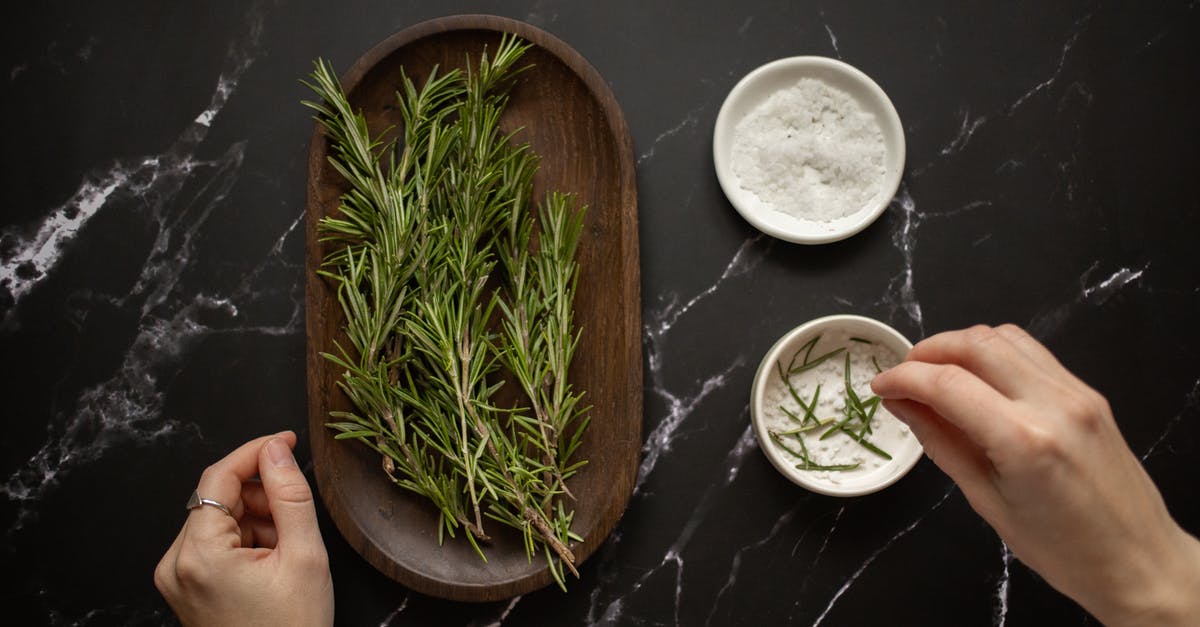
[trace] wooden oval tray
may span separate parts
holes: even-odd
[[[514,33],[534,45],[521,61],[534,64],[513,89],[501,124],[506,131],[524,127],[516,141],[528,142],[543,159],[533,187],[535,199],[552,190],[575,192],[589,207],[579,252],[580,272],[575,315],[583,333],[571,377],[592,407],[591,424],[578,454],[590,462],[568,485],[577,498],[574,531],[585,539],[571,547],[580,563],[596,550],[620,518],[631,494],[641,447],[642,405],[639,263],[635,173],[631,139],[622,112],[603,78],[575,51],[553,36],[528,24],[492,16],[453,16],[426,22],[401,31],[368,51],[341,79],[353,107],[362,110],[373,133],[401,123],[395,104],[401,66],[419,85],[435,64],[444,69],[463,66],[468,55],[476,63],[485,45],[494,51],[502,33]],[[552,582],[543,557],[526,558],[518,534],[495,523],[489,528],[496,540],[485,548],[488,560],[485,564],[461,536],[439,547],[434,507],[390,482],[382,472],[380,458],[358,442],[336,442],[326,424],[331,410],[349,410],[349,401],[334,384],[342,373],[318,353],[330,351],[344,321],[333,287],[314,273],[327,251],[316,235],[319,218],[336,213],[339,195],[348,187],[327,162],[328,141],[318,124],[311,139],[309,158],[306,271],[308,420],[318,490],[337,527],[351,545],[380,571],[418,592],[453,600],[490,601],[527,593]]]

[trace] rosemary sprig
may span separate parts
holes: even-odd
[[[815,470],[848,470],[857,468],[859,464],[832,466],[823,466],[811,462],[803,433],[829,426],[817,439],[824,440],[838,433],[843,433],[872,453],[889,460],[892,456],[866,438],[872,431],[871,424],[882,399],[875,395],[863,400],[854,389],[851,374],[851,356],[844,346],[829,351],[813,359],[812,354],[821,337],[817,335],[794,352],[786,368],[780,360],[776,362],[777,373],[802,413],[792,411],[781,405],[779,409],[799,426],[794,429],[770,432],[770,436],[778,445],[804,462],[796,468]],[[815,413],[821,390],[821,383],[817,387],[811,400],[807,402],[801,397],[791,380],[791,376],[810,370],[831,358],[844,353],[844,404],[843,417],[839,420],[832,418],[818,420]],[[800,451],[791,448],[783,440],[783,436],[792,436],[799,445]],[[873,341],[851,336],[850,341],[871,345]],[[880,370],[878,363],[872,355],[876,371]],[[857,428],[850,427],[857,420]],[[800,364],[796,363],[802,353]]]
[[[804,470],[825,471],[844,471],[853,470],[859,467],[859,463],[850,464],[822,465],[811,462],[806,452],[802,453],[796,451],[787,445],[778,435],[771,433],[772,439],[783,449],[797,458],[801,459],[801,463],[794,466],[798,469]],[[804,446],[802,439],[798,439],[802,447]]]
[[[869,451],[890,461],[893,457],[885,451],[879,448],[870,442],[866,440],[863,433],[857,433],[847,429],[843,428],[841,430]]]
[[[798,434],[816,430],[833,422],[833,417],[828,419],[820,420],[815,423],[788,430],[778,431],[772,431],[777,435],[781,436]],[[794,414],[785,408],[781,407],[784,413],[797,420],[797,418]]]
[[[531,446],[540,451],[543,461],[550,470],[553,487],[574,499],[564,481],[579,467],[568,463],[579,443],[582,429],[586,427],[586,409],[578,405],[583,395],[575,393],[566,377],[579,337],[573,326],[572,302],[577,282],[577,265],[574,258],[583,223],[583,210],[575,211],[573,196],[551,193],[541,207],[541,228],[537,255],[530,254],[532,222],[527,213],[518,211],[515,204],[509,226],[509,238],[502,247],[512,305],[501,302],[506,348],[499,354],[530,400],[534,421],[519,421]],[[576,430],[562,450],[558,444],[573,425]],[[582,417],[581,424],[572,425]]]
[[[582,210],[576,211],[572,197],[552,193],[540,210],[540,233],[534,254],[530,195],[538,157],[499,128],[506,87],[523,68],[516,65],[529,45],[507,34],[491,56],[485,51],[477,64],[442,74],[435,68],[420,87],[402,73],[398,102],[403,125],[399,140],[385,141],[388,131],[372,135],[362,114],[353,110],[329,64],[317,60],[308,85],[323,102],[306,102],[330,137],[330,164],[348,183],[337,214],[320,220],[321,238],[332,247],[319,272],[334,284],[346,319],[345,340],[324,356],[344,371],[339,384],[356,409],[332,414],[338,439],[357,439],[381,455],[383,470],[396,484],[430,500],[440,510],[438,540],[461,529],[482,558],[486,518],[521,531],[528,556],[543,552],[555,580],[564,587],[564,570],[577,574],[569,544],[582,539],[570,531],[574,515],[560,497],[569,494],[565,481],[586,462],[573,460],[589,417],[566,376],[579,339],[572,308],[578,273],[575,255],[582,229]],[[501,408],[495,402],[505,368],[520,385],[529,407]],[[499,291],[493,278],[501,268],[506,280]]]
[[[789,369],[788,374],[791,375],[798,374],[817,367],[827,360],[839,354],[845,352],[845,347],[840,347],[809,361],[807,353],[804,363],[802,365]],[[809,350],[811,353],[811,346]]]

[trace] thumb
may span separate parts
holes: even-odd
[[[265,443],[259,453],[259,472],[269,509],[277,531],[277,547],[285,557],[289,552],[303,555],[312,551],[320,551],[323,555],[324,549],[317,521],[312,491],[298,466],[287,441],[276,436]]]

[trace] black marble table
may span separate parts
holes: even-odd
[[[390,33],[431,17],[472,11],[512,16],[546,29],[583,53],[609,82],[625,112],[637,150],[645,356],[644,448],[635,493],[622,521],[565,594],[552,588],[497,604],[455,604],[412,593],[379,574],[348,547],[321,512],[336,587],[338,622],[346,625],[735,624],[1059,625],[1095,622],[1014,558],[948,479],[925,459],[901,482],[877,495],[843,500],[807,493],[778,475],[759,452],[748,424],[747,399],[754,368],[774,339],[804,320],[831,313],[855,313],[883,319],[913,339],[978,322],[1023,324],[1110,400],[1122,429],[1184,528],[1200,533],[1195,463],[1200,459],[1200,274],[1197,263],[1200,25],[1198,3],[958,3],[730,2],[143,2],[23,3],[6,18],[1,64],[4,208],[0,220],[0,342],[5,428],[0,444],[0,600],[7,624],[161,624],[175,621],[152,585],[152,568],[184,519],[183,505],[203,467],[253,435],[294,428],[306,442],[303,281],[305,163],[311,126],[298,82],[319,55],[341,69]],[[891,96],[907,129],[907,168],[898,196],[879,222],[847,241],[813,248],[760,236],[733,211],[718,187],[711,163],[711,130],[722,99],[741,76],[764,62],[805,53],[841,58],[870,74]]]

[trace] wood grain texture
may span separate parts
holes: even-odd
[[[522,60],[535,64],[515,85],[501,124],[505,131],[525,127],[517,136],[543,158],[533,186],[536,199],[549,190],[574,191],[589,208],[579,252],[580,273],[575,315],[583,333],[570,377],[586,393],[593,418],[578,455],[590,462],[568,485],[578,499],[574,529],[585,541],[571,545],[580,563],[596,550],[623,513],[631,494],[639,460],[642,420],[641,320],[636,184],[631,139],[620,107],[598,72],[564,42],[528,24],[492,16],[454,16],[423,23],[399,32],[370,50],[341,78],[352,106],[363,111],[373,132],[401,123],[394,101],[402,69],[419,84],[436,63],[443,68],[462,67],[467,56],[477,60],[485,45],[494,51],[502,32],[514,33],[534,45]],[[382,472],[380,458],[358,442],[336,442],[326,424],[330,410],[349,409],[349,401],[335,385],[341,372],[318,353],[330,350],[344,322],[333,288],[313,272],[328,251],[316,236],[319,218],[335,213],[346,184],[327,162],[328,141],[318,124],[311,141],[309,159],[306,269],[308,418],[318,491],[338,528],[352,546],[380,571],[418,592],[454,600],[491,601],[526,593],[551,583],[551,575],[540,556],[527,562],[518,534],[493,522],[489,528],[496,540],[485,549],[489,560],[485,565],[461,537],[438,546],[434,507],[391,483]]]

